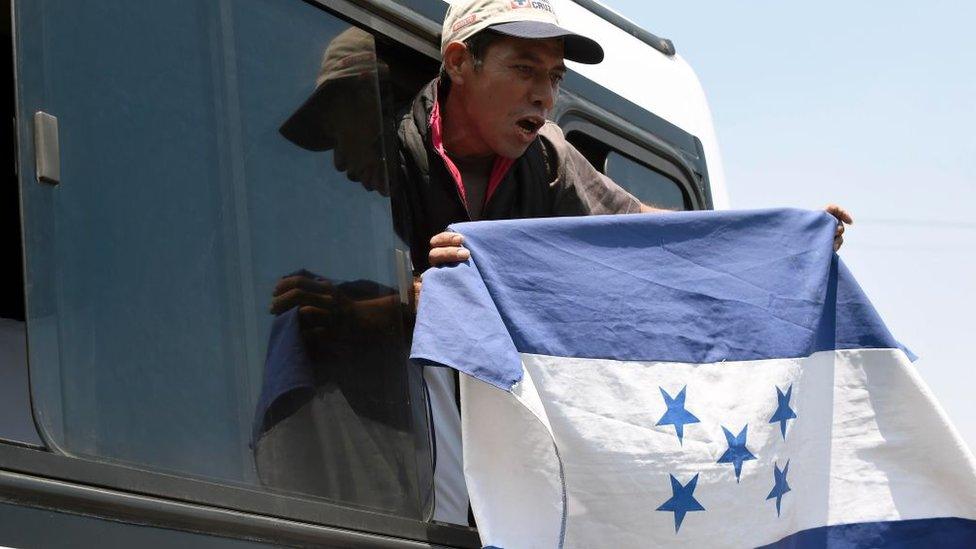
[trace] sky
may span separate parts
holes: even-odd
[[[976,2],[949,1],[773,2],[603,0],[605,4],[657,35],[673,39],[678,53],[694,68],[709,99],[733,208],[784,206],[820,208],[831,202],[844,206],[856,217],[840,253],[896,337],[920,357],[915,366],[971,449],[976,449],[976,362],[968,345],[976,339],[976,151],[976,37],[970,25],[976,18]]]

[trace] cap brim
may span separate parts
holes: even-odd
[[[337,87],[334,82],[327,81],[316,88],[305,102],[279,127],[279,133],[284,137],[298,146],[311,151],[323,151],[332,149],[335,145],[334,133],[328,126],[329,105],[336,96]]]
[[[602,48],[596,41],[570,31],[552,23],[537,21],[516,21],[492,25],[486,28],[504,35],[520,38],[535,39],[564,38],[564,58],[568,60],[586,64],[598,64],[604,59],[604,52]]]

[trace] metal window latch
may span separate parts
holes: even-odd
[[[410,301],[410,294],[413,290],[413,268],[409,251],[402,250],[398,248],[394,248],[400,301],[404,305],[408,305]]]
[[[42,111],[34,113],[34,136],[35,170],[38,182],[54,185],[60,184],[60,158],[58,128],[58,121],[56,117]]]

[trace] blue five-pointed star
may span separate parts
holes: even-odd
[[[789,459],[782,470],[782,471],[778,468],[778,464],[774,463],[774,486],[766,499],[776,498],[776,503],[777,515],[780,516],[781,502],[783,495],[791,490],[786,477],[788,473],[789,465]]]
[[[659,511],[669,511],[674,513],[675,531],[677,533],[686,513],[694,511],[703,511],[706,509],[694,498],[693,494],[697,484],[699,474],[696,474],[684,487],[673,475],[669,475],[673,494],[672,497],[656,509]]]
[[[698,423],[699,419],[685,409],[686,386],[673,399],[663,388],[659,388],[667,407],[667,411],[657,423],[658,426],[663,425],[674,425],[676,433],[680,443],[683,444],[683,429],[685,424]]]
[[[788,420],[797,418],[796,413],[790,407],[789,402],[791,398],[792,390],[791,384],[785,394],[776,386],[777,394],[778,406],[775,412],[768,422],[771,423],[780,422],[781,431],[784,441],[785,439],[786,425]]]
[[[728,443],[728,448],[719,459],[717,463],[732,463],[734,466],[737,482],[739,481],[743,462],[749,460],[754,460],[757,458],[746,448],[747,428],[747,424],[737,436],[733,436],[731,432],[723,426],[722,428]]]

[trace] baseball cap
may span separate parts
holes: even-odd
[[[335,130],[328,125],[330,104],[351,93],[361,93],[373,84],[374,74],[387,68],[377,60],[373,35],[353,26],[337,35],[324,50],[320,67],[315,83],[315,89],[309,97],[279,128],[280,133],[295,144],[312,151],[328,150],[334,147]]]
[[[604,58],[603,49],[597,42],[561,27],[549,0],[467,0],[450,5],[444,21],[441,38],[441,50],[442,56],[451,42],[462,42],[487,28],[501,34],[519,38],[534,39],[564,38],[564,59],[587,64],[599,64]]]

